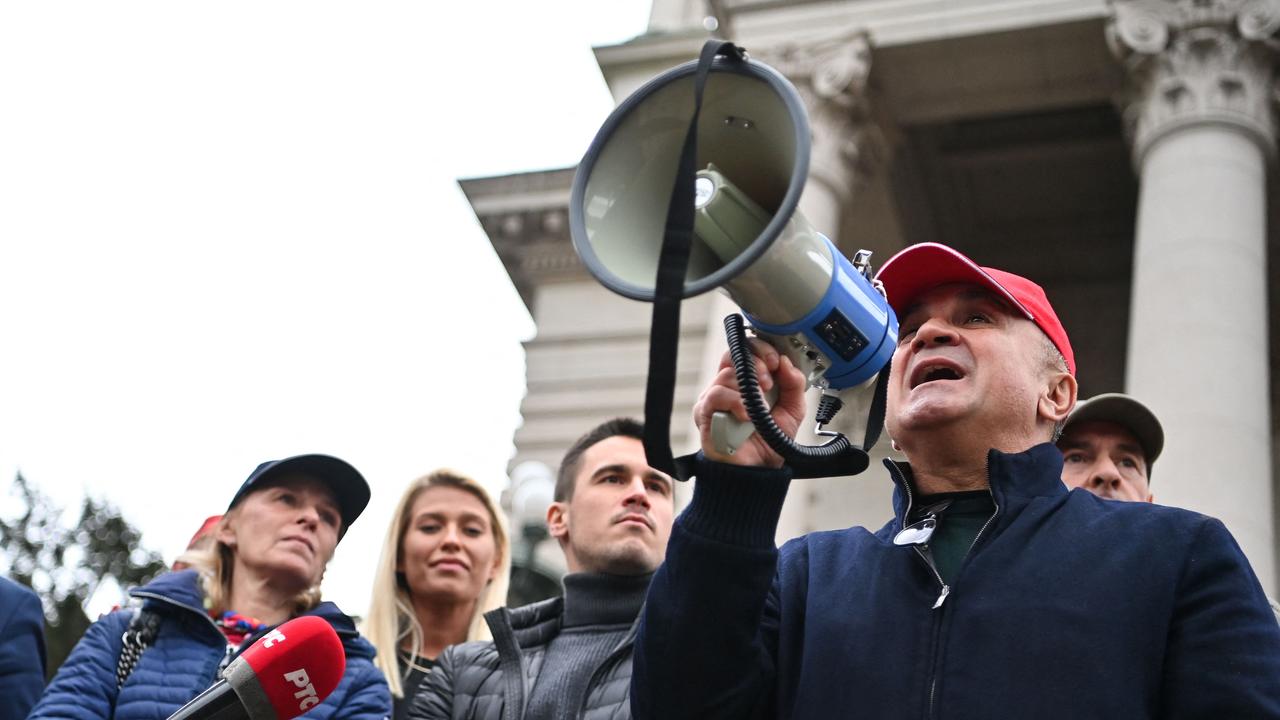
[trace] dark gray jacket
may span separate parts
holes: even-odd
[[[540,669],[547,645],[560,632],[563,598],[555,598],[515,609],[499,608],[484,616],[495,639],[491,642],[472,642],[448,647],[423,682],[409,714],[410,720],[520,720]],[[629,693],[636,623],[596,671],[588,687],[583,706],[569,717],[585,720],[631,720]]]

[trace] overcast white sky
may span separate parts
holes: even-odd
[[[524,388],[522,340],[533,336],[533,324],[455,182],[459,178],[574,165],[613,105],[590,48],[629,39],[645,29],[650,1],[373,2],[69,2],[0,4],[0,506],[6,518],[18,509],[8,487],[16,471],[74,511],[85,491],[114,503],[143,531],[145,545],[172,560],[204,517],[220,511],[258,461],[307,452],[326,452],[349,460],[369,478],[375,498],[339,548],[326,580],[326,595],[352,614],[366,611],[372,567],[392,504],[407,481],[439,466],[450,466],[477,476],[496,492],[503,487]]]

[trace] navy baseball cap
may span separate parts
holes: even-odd
[[[268,482],[285,474],[296,473],[311,477],[329,487],[337,502],[343,524],[339,531],[339,540],[364,510],[372,493],[365,479],[352,465],[335,457],[319,454],[307,454],[261,463],[242,484],[228,506],[228,512],[242,501],[248,494],[265,486]]]

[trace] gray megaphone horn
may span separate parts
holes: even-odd
[[[897,341],[897,318],[872,282],[867,253],[859,252],[857,267],[806,221],[797,208],[808,172],[810,129],[802,100],[791,83],[771,67],[753,60],[729,42],[708,41],[700,60],[676,67],[656,77],[625,99],[605,121],[576,171],[570,199],[570,229],[574,247],[589,272],[606,287],[626,297],[655,303],[646,404],[646,451],[651,465],[671,472],[657,445],[662,444],[669,460],[669,430],[679,301],[719,287],[744,310],[756,334],[786,354],[806,374],[810,386],[833,392],[866,383],[887,365]],[[732,454],[755,430],[790,463],[797,477],[853,474],[866,468],[866,454],[842,436],[820,447],[801,446],[777,429],[758,390],[740,316],[725,318],[728,340],[751,423],[740,423],[724,412],[712,419],[712,439],[719,451]],[[883,390],[880,386],[864,449],[878,437],[883,411]],[[820,429],[840,405],[834,395],[826,395],[817,417]]]

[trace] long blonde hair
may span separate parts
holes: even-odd
[[[403,678],[397,662],[399,645],[408,637],[414,649],[421,648],[424,632],[417,619],[408,589],[398,577],[397,569],[402,555],[402,541],[411,521],[410,512],[419,495],[428,488],[441,486],[457,488],[475,495],[488,511],[499,562],[497,573],[481,592],[469,625],[466,640],[471,641],[492,639],[483,617],[484,613],[502,606],[506,603],[511,563],[510,547],[505,517],[484,487],[472,478],[447,470],[438,470],[412,482],[400,498],[389,524],[376,570],[368,614],[362,629],[364,636],[378,649],[375,663],[383,673],[394,697],[403,698]]]
[[[205,546],[190,548],[176,559],[175,564],[182,563],[198,572],[205,597],[204,602],[206,610],[215,615],[234,609],[229,607],[233,579],[234,549],[218,538],[220,532],[228,522],[238,515],[239,506],[228,511],[218,522],[216,528],[209,533],[214,542]],[[321,601],[320,581],[294,596],[291,616],[296,616],[316,607]]]

